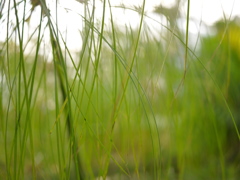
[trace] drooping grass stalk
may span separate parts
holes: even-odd
[[[58,40],[54,37],[53,30],[51,26],[49,25],[51,40],[53,51],[53,55],[57,71],[57,75],[59,79],[61,92],[63,100],[65,101],[66,99],[68,102],[68,108],[66,112],[67,119],[67,123],[68,131],[70,139],[70,144],[74,143],[73,144],[73,156],[75,164],[76,172],[77,170],[76,176],[77,174],[78,179],[84,179],[84,173],[83,169],[79,155],[77,151],[78,147],[77,146],[77,141],[75,135],[73,124],[72,114],[70,98],[70,92],[68,89],[69,87],[68,82],[68,78],[66,70],[65,64],[61,51]]]
[[[66,98],[68,101],[68,108],[69,108],[67,112],[67,124],[70,140],[71,143],[69,144],[73,143],[73,155],[75,163],[77,174],[78,179],[84,179],[84,176],[81,163],[80,158],[77,152],[77,142],[75,138],[73,125],[71,111],[70,98],[69,94],[70,92],[65,89],[69,87],[68,86],[67,79],[63,80],[62,70],[66,73],[66,69],[65,67],[61,53],[58,51],[61,51],[59,47],[59,45],[53,36],[51,27],[50,26],[51,40],[51,41],[53,49],[53,53],[56,63],[55,61],[57,68],[57,77],[59,78],[60,86],[62,97],[65,102]],[[65,88],[64,82],[65,81],[67,85]],[[62,69],[60,69],[59,64],[61,64]],[[65,73],[65,77],[66,79],[67,77]]]
[[[68,82],[68,77],[67,73],[66,66],[61,50],[59,40],[58,29],[56,30],[54,29],[46,4],[47,3],[43,0],[40,1],[41,5],[41,9],[47,17],[48,19],[48,24],[50,35],[51,44],[53,56],[54,64],[55,64],[56,74],[59,80],[60,84],[60,89],[61,93],[64,103],[67,102],[66,116],[67,118],[67,127],[69,135],[70,141],[70,148],[72,145],[72,153],[74,162],[75,166],[76,174],[78,179],[84,179],[84,172],[81,163],[79,155],[77,151],[78,147],[73,125],[73,120],[70,97],[70,94]],[[60,156],[60,152],[58,152],[59,162],[60,162]],[[60,163],[59,164],[60,168],[60,172],[62,170],[61,163]],[[59,146],[59,139],[57,139],[58,148]],[[69,169],[70,167],[70,162],[69,164]],[[56,97],[57,99],[57,95],[56,93]]]

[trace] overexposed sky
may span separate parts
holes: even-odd
[[[190,24],[190,31],[197,32],[198,25],[202,20],[203,24],[210,25],[219,20],[225,18],[233,17],[237,15],[240,16],[240,0],[190,0],[190,18],[196,25],[193,23]],[[124,4],[127,8],[141,7],[143,3],[143,0],[109,0],[112,7],[112,11],[115,23],[121,26],[130,25],[134,28],[138,27],[140,21],[140,17],[138,13],[132,10],[114,7]],[[79,3],[75,0],[60,0],[61,7],[66,7],[73,10],[70,13],[70,10],[67,14],[61,13],[60,14],[63,28],[65,26],[67,26],[63,24],[68,24],[68,27],[73,27],[71,31],[75,31],[80,28],[81,24],[80,19],[77,13],[83,13],[83,4]],[[153,13],[154,7],[160,4],[166,7],[171,7],[175,4],[175,0],[145,0],[145,11],[147,15],[156,20],[164,24],[165,24],[164,19],[160,19],[159,16]],[[99,0],[95,0],[96,15],[101,21],[102,11],[102,2]],[[184,19],[186,17],[187,5],[187,0],[181,0],[182,5],[181,8],[181,15]],[[145,22],[149,23],[150,27],[157,30],[162,27],[158,23],[154,22],[148,18],[145,18]],[[110,12],[108,7],[105,13],[105,17],[106,25],[110,20]],[[91,0],[88,3],[89,7],[93,6],[93,1]],[[75,39],[75,36],[69,37],[70,41]],[[108,6],[108,1],[106,1],[106,5]],[[74,46],[71,42],[70,45],[72,44]],[[74,34],[74,32],[71,33]]]
[[[201,20],[205,25],[211,25],[215,22],[220,19],[227,18],[231,17],[240,16],[240,0],[190,0],[190,19],[192,20],[190,24],[190,32],[192,29],[192,32],[197,31],[198,25]],[[81,45],[81,38],[80,34],[82,27],[83,19],[80,15],[84,15],[84,4],[78,3],[85,0],[58,0],[58,26],[61,31],[67,40],[67,44],[70,49],[79,49],[79,45]],[[114,19],[114,22],[120,26],[130,25],[134,28],[138,27],[140,20],[140,15],[135,11],[129,10],[135,7],[141,7],[143,3],[143,0],[109,0],[112,7],[112,11]],[[161,23],[166,24],[166,19],[165,21],[153,12],[155,6],[161,4],[166,7],[170,7],[174,5],[175,0],[145,0],[145,11],[146,15]],[[95,7],[95,17],[101,22],[103,2],[99,0],[90,0],[88,3],[88,7],[92,8]],[[30,21],[28,29],[29,32],[34,30],[38,26],[39,22],[40,11],[40,7],[37,7],[34,12]],[[161,25],[145,17],[144,21],[152,28],[156,30],[161,29]],[[55,17],[55,5],[56,0],[46,0],[52,16]],[[186,18],[187,0],[181,0],[181,13],[182,19]],[[1,20],[0,29],[0,41],[4,41],[6,37],[6,29],[4,25]],[[105,23],[107,26],[110,21],[110,11],[108,7],[108,0],[106,2],[107,6],[105,14]],[[124,9],[118,6],[124,4],[128,8]],[[28,3],[27,9],[30,10],[30,3]],[[95,6],[93,6],[93,2],[95,2]],[[7,12],[5,9],[5,13]],[[184,21],[182,24],[184,25]]]

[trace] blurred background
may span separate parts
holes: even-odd
[[[199,0],[144,1],[140,0],[128,1],[94,0],[1,0],[0,5],[0,146],[0,179],[185,179],[238,179],[240,175],[240,76],[239,72],[240,64],[240,0],[231,1],[227,0]]]

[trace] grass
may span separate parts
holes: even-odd
[[[206,36],[198,33],[199,45],[190,46],[191,35],[190,28],[191,1],[187,0],[186,31],[181,30],[177,23],[169,25],[150,17],[145,11],[147,1],[142,1],[141,7],[112,6],[113,2],[106,0],[102,1],[100,22],[96,17],[97,9],[93,8],[95,1],[82,4],[85,13],[77,14],[78,20],[82,22],[83,28],[79,29],[82,40],[82,47],[76,52],[69,48],[67,39],[60,27],[59,13],[62,9],[57,0],[49,12],[49,3],[41,0],[29,18],[32,6],[26,1],[13,1],[0,2],[0,28],[6,30],[5,40],[0,43],[0,124],[0,145],[0,175],[1,179],[210,179],[237,179],[239,175],[239,133],[240,115],[238,111],[239,103],[239,77],[238,68],[240,55],[238,51],[240,29],[235,20],[225,19],[214,26],[217,30],[216,34]],[[119,8],[128,11],[133,11],[139,15],[138,27],[127,26],[121,27],[114,20],[114,11]],[[165,30],[159,30],[160,39],[154,36],[150,26],[145,22],[149,18]],[[34,18],[38,22],[34,30],[28,30]],[[35,15],[39,12],[39,18]]]

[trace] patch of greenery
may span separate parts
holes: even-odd
[[[145,0],[139,8],[120,7],[139,14],[139,26],[135,29],[130,26],[120,27],[114,21],[112,12],[118,7],[112,7],[110,1],[102,1],[102,17],[100,24],[95,18],[94,4],[82,2],[85,10],[84,16],[79,15],[79,20],[83,22],[81,51],[75,52],[69,49],[55,17],[51,13],[45,0],[31,0],[31,10],[26,10],[29,4],[25,1],[12,1],[0,3],[0,27],[5,24],[7,31],[5,41],[0,43],[0,146],[0,179],[154,179],[238,179],[240,171],[239,167],[240,157],[239,131],[240,123],[239,105],[240,78],[238,68],[240,64],[239,57],[240,28],[236,19],[232,21],[225,20],[215,24],[216,34],[209,36],[198,35],[200,47],[196,49],[191,47],[189,27],[190,0],[187,1],[186,31],[181,30],[176,22],[179,14],[180,3],[172,9],[161,7],[155,9],[170,22],[168,27],[155,20],[156,24],[160,24],[164,30],[158,32],[162,37],[157,39],[143,19],[149,18],[145,12]],[[30,36],[26,32],[35,8],[41,9],[37,27]],[[106,26],[106,10],[110,8],[110,26]]]

